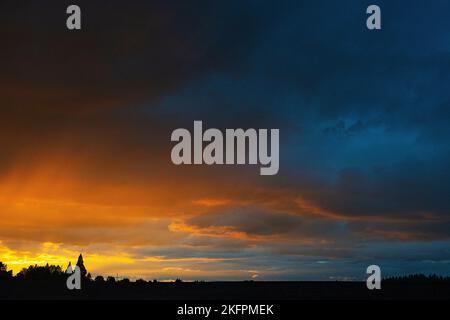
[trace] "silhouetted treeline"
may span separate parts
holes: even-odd
[[[7,269],[7,265],[1,262],[0,263],[0,281],[6,279],[11,279],[13,275],[11,269],[9,272]]]
[[[353,299],[450,299],[450,277],[418,274],[386,278],[382,280],[382,290],[368,290],[365,281],[248,281],[222,282],[184,282],[180,279],[170,282],[147,281],[142,279],[131,281],[127,278],[117,279],[111,276],[105,277],[98,275],[93,280],[89,273],[83,274],[81,290],[69,290],[66,285],[68,276],[60,266],[49,265],[41,266],[34,265],[23,269],[15,275],[9,270],[5,264],[0,262],[0,299],[141,299],[164,300],[189,300],[240,299],[251,300],[255,299],[282,300]]]
[[[420,283],[418,282],[437,283],[450,283],[450,277],[433,274],[432,275],[416,274],[410,274],[412,275],[400,276],[395,276],[384,278],[383,281],[385,283],[406,282],[413,282]]]

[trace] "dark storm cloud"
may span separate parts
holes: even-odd
[[[152,116],[159,116],[180,126],[189,126],[193,119],[203,119],[208,127],[281,127],[281,177],[273,184],[287,184],[325,209],[348,217],[373,216],[422,218],[435,215],[447,220],[450,204],[446,195],[450,192],[450,174],[447,164],[450,160],[449,94],[447,88],[450,83],[450,61],[445,30],[450,24],[444,12],[448,5],[444,2],[429,4],[421,2],[405,7],[404,3],[397,1],[379,4],[383,7],[383,32],[371,33],[364,28],[366,3],[349,2],[305,4],[298,2],[283,2],[276,15],[268,19],[264,36],[254,41],[251,60],[238,71],[215,70],[183,86],[177,91],[165,96]],[[261,4],[261,8],[252,13],[261,17],[268,6]]]
[[[27,106],[18,106],[27,110],[33,107],[49,108],[53,111],[60,102],[72,103],[66,109],[98,108],[119,106],[130,99],[156,99],[165,92],[176,89],[180,84],[213,69],[232,69],[238,67],[249,51],[261,24],[257,17],[250,14],[251,8],[247,6],[238,6],[234,3],[213,4],[206,1],[192,2],[136,1],[128,3],[121,1],[81,1],[77,3],[82,9],[83,29],[79,32],[70,32],[65,27],[67,1],[57,1],[24,2],[8,1],[2,3],[2,52],[0,57],[3,62],[1,82],[6,94],[10,92],[10,104],[17,109],[17,90],[28,94]]]
[[[151,104],[188,83],[210,72],[224,70],[231,72],[240,68],[250,56],[255,41],[264,30],[263,17],[251,13],[256,4],[232,2],[214,4],[208,1],[179,1],[168,3],[164,1],[81,1],[77,3],[82,9],[82,31],[70,33],[65,26],[67,1],[3,1],[0,16],[0,36],[3,49],[0,53],[0,90],[2,113],[0,120],[2,151],[0,158],[0,172],[11,170],[19,156],[35,160],[50,150],[61,150],[69,156],[74,152],[92,160],[91,168],[84,168],[92,172],[112,154],[126,154],[130,163],[127,170],[149,170],[149,157],[156,167],[167,166],[167,153],[170,147],[168,137],[173,127],[171,120],[154,117],[144,117],[133,110],[143,102]],[[115,156],[110,171],[123,173],[123,167]]]
[[[411,220],[440,218],[448,220],[450,204],[447,195],[450,189],[449,179],[450,173],[446,164],[437,159],[433,161],[421,161],[405,160],[389,166],[374,167],[367,171],[355,169],[349,169],[341,171],[337,180],[328,186],[324,185],[311,192],[313,199],[324,207],[334,212],[338,212],[344,215],[365,216],[383,216],[395,218],[400,217]]]
[[[197,216],[189,219],[187,223],[201,228],[214,227],[230,227],[234,230],[244,232],[250,235],[263,236],[279,235],[280,236],[292,237],[317,238],[316,239],[341,237],[346,235],[346,224],[338,221],[315,220],[311,220],[307,218],[285,213],[267,211],[263,209],[255,207],[234,207],[209,213],[208,215]]]
[[[348,245],[352,243],[355,245],[364,243],[368,241],[377,241],[385,239],[408,241],[421,240],[450,240],[449,227],[449,220],[440,216],[421,216],[417,217],[410,213],[400,220],[398,214],[382,216],[374,220],[367,220],[363,218],[352,220],[352,212],[349,208],[346,212],[351,220],[346,222],[344,218],[338,220],[308,216],[306,211],[301,215],[278,212],[256,207],[232,207],[221,210],[211,211],[206,215],[196,216],[187,220],[187,224],[208,232],[209,228],[224,227],[236,232],[242,232],[251,237],[255,236],[268,241],[274,236],[283,238],[287,241],[297,240],[307,242],[322,243],[333,242],[333,246],[338,246],[339,243]]]

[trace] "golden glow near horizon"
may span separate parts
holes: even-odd
[[[172,202],[171,187],[176,181],[155,188],[150,185],[110,183],[106,184],[101,181],[86,181],[80,178],[80,169],[72,158],[70,164],[52,161],[45,165],[26,168],[19,165],[17,169],[2,177],[0,187],[0,231],[2,235],[0,242],[0,260],[16,273],[30,265],[55,264],[65,269],[70,260],[73,264],[79,253],[83,253],[87,268],[94,275],[120,275],[132,278],[167,279],[182,277],[186,279],[220,278],[224,277],[251,278],[255,276],[254,270],[242,268],[236,263],[240,258],[214,253],[215,249],[206,242],[212,239],[219,241],[233,239],[245,242],[262,241],[261,237],[248,235],[244,232],[225,226],[197,226],[186,223],[189,218],[207,216],[209,211],[246,203],[241,198],[208,196],[211,192],[203,182],[189,187],[184,198]],[[208,190],[205,197],[194,198],[196,192],[202,194],[202,189]],[[195,256],[197,248],[206,251],[204,256]],[[188,251],[194,252],[194,256],[185,256]],[[170,253],[158,253],[162,248]]]
[[[282,277],[286,272],[309,273],[310,269],[298,270],[298,265],[278,265],[273,259],[273,254],[302,257],[301,249],[305,249],[309,257],[320,253],[321,247],[333,248],[340,235],[326,235],[327,224],[341,221],[346,217],[325,209],[288,188],[262,187],[251,179],[235,180],[227,173],[218,175],[213,179],[201,176],[196,180],[183,177],[165,176],[158,171],[158,180],[149,174],[148,181],[139,176],[132,178],[113,170],[113,178],[92,170],[83,160],[83,156],[69,158],[55,156],[31,163],[18,161],[14,167],[0,178],[0,260],[16,273],[30,265],[55,264],[65,269],[70,260],[74,264],[79,253],[83,254],[86,266],[93,276],[97,275],[166,280],[180,278],[187,280],[218,279],[261,279]],[[387,238],[414,239],[414,235],[407,232],[386,232],[380,236]],[[357,220],[384,221],[376,217],[351,217]],[[327,264],[321,264],[320,268],[328,268]],[[221,178],[220,186],[214,182]],[[335,259],[333,252],[328,259]]]

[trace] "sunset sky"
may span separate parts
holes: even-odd
[[[4,1],[0,5],[0,260],[16,272],[31,264],[56,264],[65,266],[82,252],[86,266],[92,274],[128,276],[132,279],[239,280],[294,280],[363,279],[368,265],[379,264],[384,276],[424,272],[450,275],[450,3],[446,1],[376,1],[382,11],[382,31],[369,31],[366,27],[366,7],[375,1],[100,1]],[[258,166],[175,166],[170,159],[172,131],[177,128],[193,129],[193,120],[201,120],[206,128],[280,128],[280,169],[277,176],[260,176]],[[82,31],[66,30],[66,7],[75,2],[82,9]]]

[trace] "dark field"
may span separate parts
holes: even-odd
[[[48,282],[36,280],[24,282],[0,282],[0,299],[128,299],[163,300],[289,300],[401,300],[419,299],[436,300],[450,300],[450,283],[446,281],[414,282],[390,282],[382,283],[382,290],[367,290],[365,282],[181,282],[161,283],[143,282],[139,283],[133,282],[100,283],[92,282],[84,283],[81,290],[68,291],[64,282]]]

